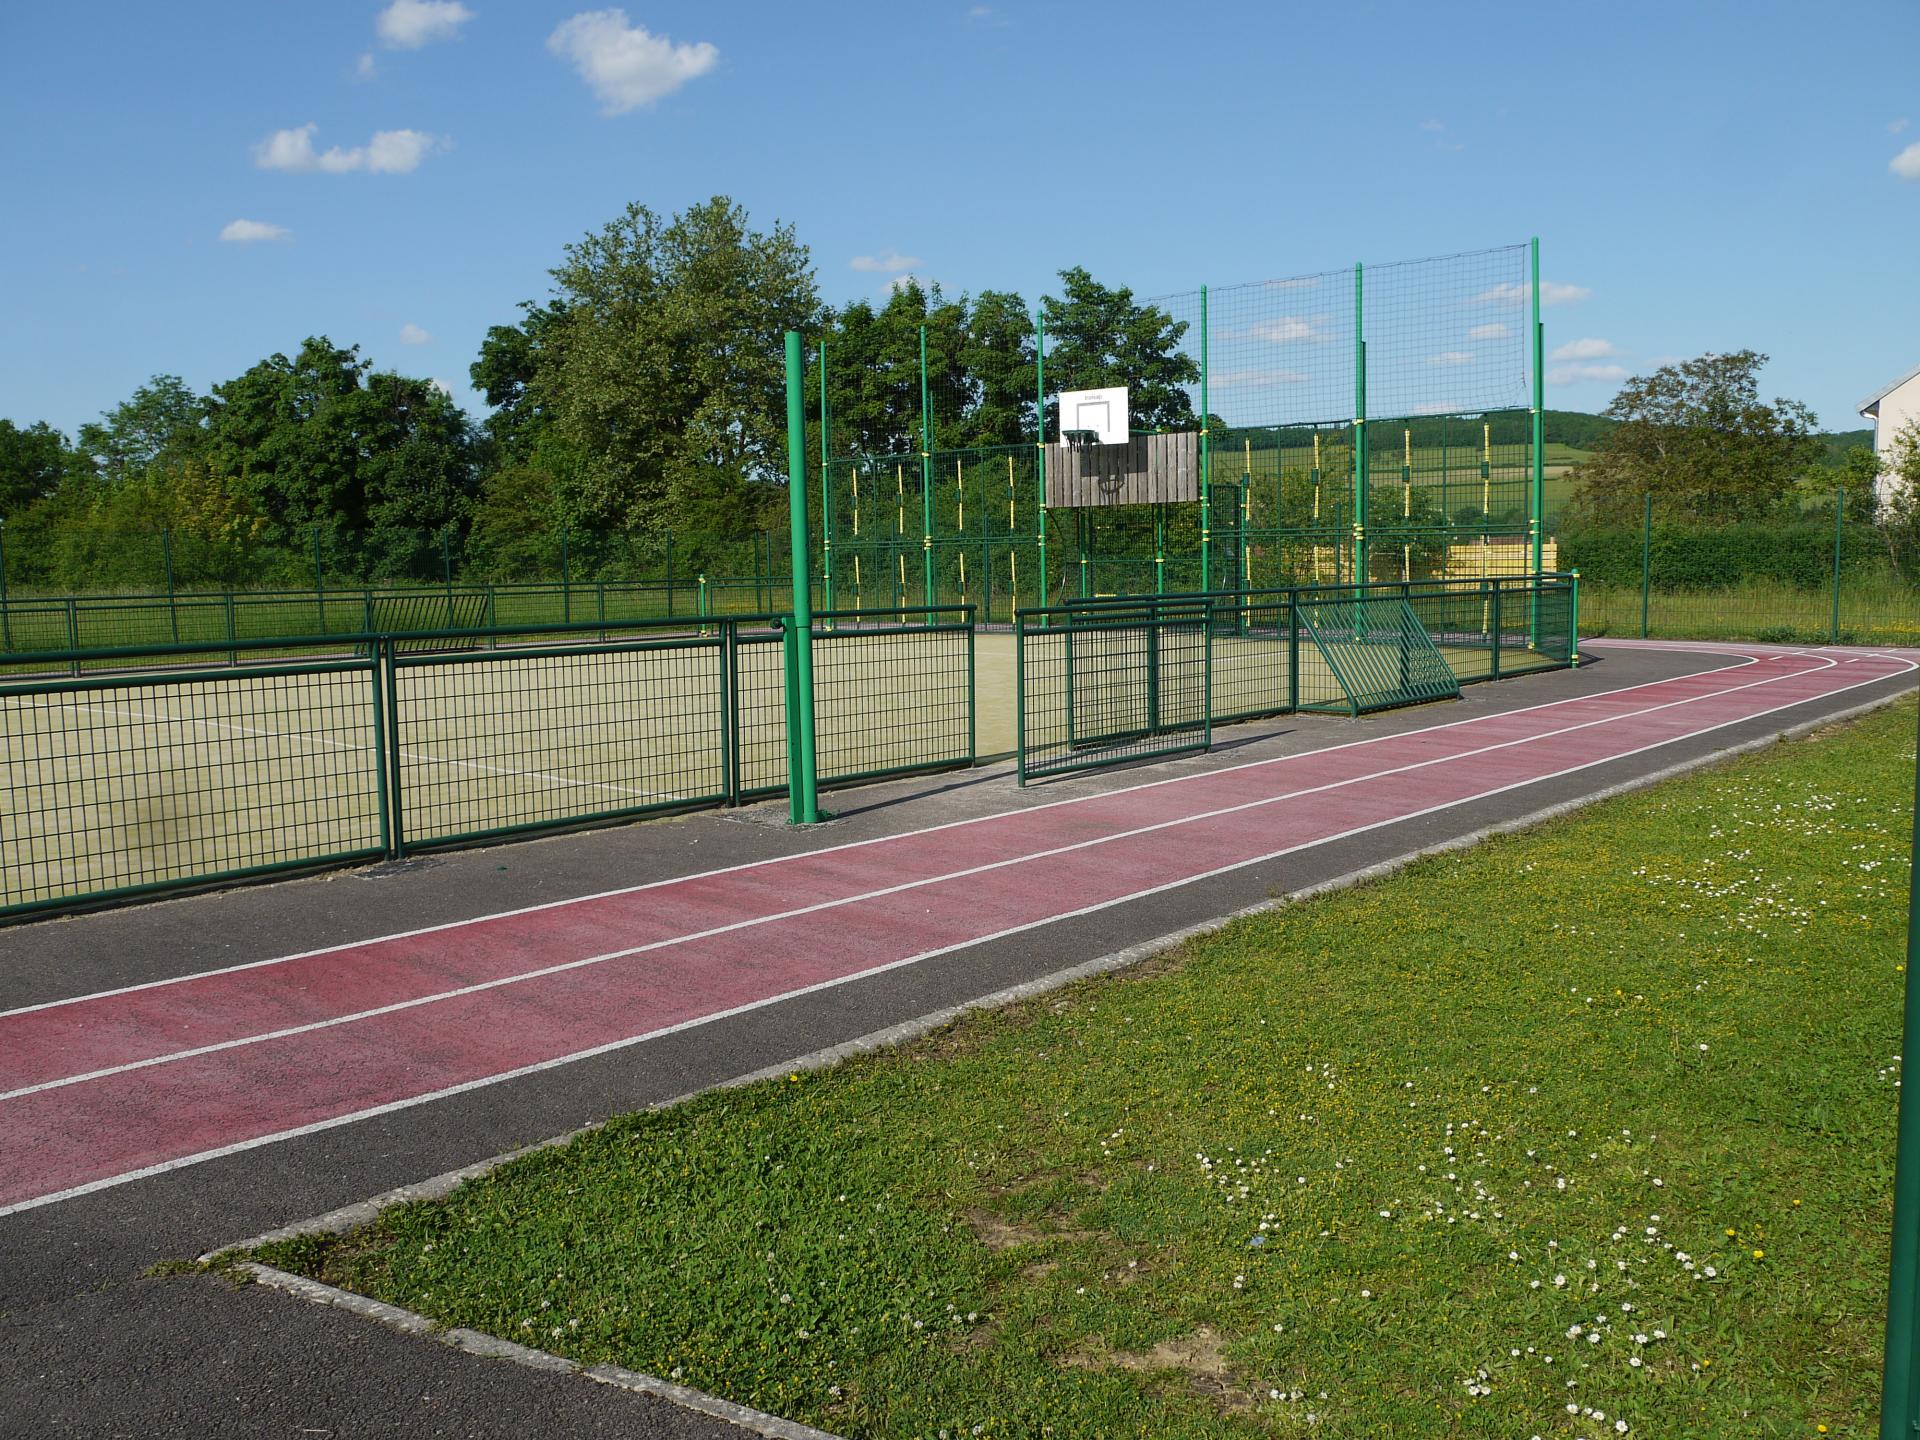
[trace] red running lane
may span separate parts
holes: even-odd
[[[1742,652],[1752,663],[1112,792],[287,959],[0,1015],[0,1213],[547,1067],[1220,873],[1913,670],[1912,660],[1882,655]]]

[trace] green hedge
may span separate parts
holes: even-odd
[[[1805,589],[1830,585],[1834,567],[1835,536],[1832,519],[1786,523],[1749,522],[1713,527],[1654,524],[1648,555],[1652,587],[1663,591],[1716,589],[1752,580],[1767,580]],[[1643,533],[1639,527],[1573,526],[1558,535],[1560,567],[1579,570],[1584,581],[1603,585],[1638,586],[1642,583]],[[1856,573],[1887,568],[1887,550],[1878,532],[1870,525],[1849,522],[1841,536],[1840,562],[1843,573]]]

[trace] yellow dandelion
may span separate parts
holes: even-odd
[[[1762,1249],[1756,1249],[1752,1252],[1753,1258],[1757,1260],[1764,1259],[1766,1252]]]

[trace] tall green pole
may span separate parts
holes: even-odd
[[[1544,571],[1544,334],[1541,319],[1541,297],[1539,241],[1535,236],[1530,242],[1532,341],[1532,402],[1531,425],[1532,454],[1530,496],[1530,566],[1536,578]],[[1537,649],[1539,637],[1538,589],[1536,585],[1530,607],[1530,646]]]
[[[1036,487],[1039,584],[1038,591],[1042,608],[1048,604],[1046,479],[1045,444],[1045,349],[1044,306],[1036,308],[1034,316],[1036,347]]]
[[[1203,594],[1211,590],[1211,513],[1210,475],[1209,318],[1208,287],[1203,284],[1200,288],[1201,416],[1200,421],[1200,518],[1201,564],[1200,589]]]
[[[1915,1384],[1920,1368],[1920,1254],[1920,1102],[1914,1099],[1914,1087],[1902,1084],[1899,1091],[1892,1236],[1880,1427],[1881,1440],[1910,1440],[1920,1428],[1920,1385]],[[1910,885],[1907,946],[1904,973],[1903,1056],[1909,1052],[1908,1042],[1920,1035],[1920,865],[1914,865]],[[1920,770],[1916,768],[1914,840],[1920,846]]]
[[[1835,506],[1836,513],[1832,568],[1832,606],[1831,610],[1829,644],[1838,644],[1840,627],[1841,597],[1841,582],[1845,497],[1846,491],[1842,487],[1836,489]]]
[[[785,347],[788,441],[789,504],[793,613],[787,643],[796,648],[792,670],[796,692],[787,709],[798,721],[788,737],[789,747],[797,747],[797,784],[790,787],[790,819],[794,824],[810,824],[819,821],[815,748],[812,652],[812,612],[808,561],[809,537],[805,467],[804,383],[801,335],[791,330],[785,333]]]
[[[5,532],[5,522],[0,518],[0,628],[0,648],[12,649],[10,622],[10,612],[7,599],[7,583],[4,536]]]
[[[1366,426],[1366,386],[1367,364],[1364,331],[1363,266],[1357,262],[1354,268],[1355,412],[1353,435],[1353,521],[1355,582],[1364,587],[1370,577],[1369,543],[1367,536],[1368,512],[1368,450]]]
[[[835,606],[832,525],[833,510],[830,492],[830,413],[828,397],[828,348],[824,339],[819,346],[820,457],[822,486],[823,579],[825,608],[831,613]]]
[[[1643,523],[1643,565],[1641,607],[1641,639],[1649,636],[1651,531],[1653,504],[1652,496],[1650,491],[1644,496]]]
[[[926,328],[923,324],[919,329],[920,390],[922,414],[922,447],[921,451],[924,598],[926,609],[925,624],[934,624],[935,587],[933,549],[933,491],[931,473],[932,427],[928,396]]]

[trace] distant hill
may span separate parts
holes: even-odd
[[[1874,443],[1873,432],[1869,427],[1860,429],[1835,432],[1822,432],[1819,437],[1826,448],[1825,459],[1830,463],[1836,463],[1843,459],[1847,451],[1853,448],[1872,448]]]

